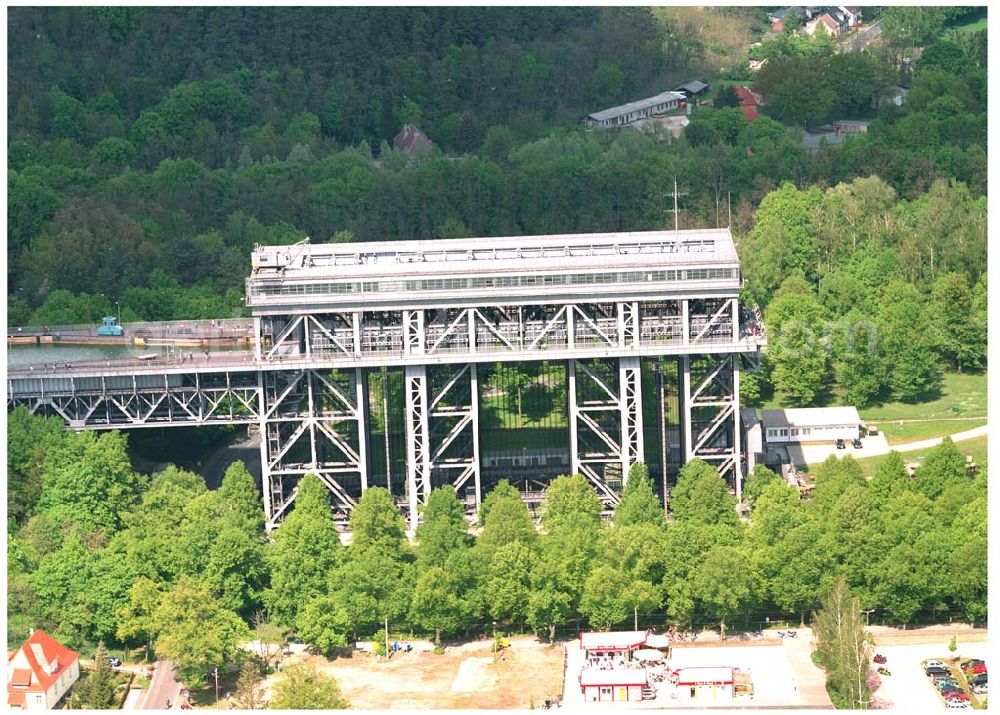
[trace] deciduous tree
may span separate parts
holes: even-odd
[[[316,476],[308,475],[301,480],[294,510],[280,525],[266,554],[270,566],[271,584],[263,596],[269,612],[278,622],[291,626],[296,622],[299,609],[314,598],[326,594],[329,576],[339,565],[342,546],[329,509],[329,492]]]
[[[843,578],[838,578],[823,601],[820,609],[814,616],[812,625],[816,646],[816,656],[827,674],[827,688],[835,704],[842,707],[858,709],[869,707],[871,694],[867,682],[870,659],[869,637],[864,630],[858,599],[852,596]]]
[[[339,685],[334,677],[322,673],[313,663],[294,663],[283,668],[281,677],[273,687],[269,708],[279,710],[313,710],[346,709],[351,706],[341,694]]]
[[[659,499],[654,492],[648,469],[643,462],[637,462],[630,467],[627,481],[621,495],[621,499],[614,511],[614,523],[616,527],[638,524],[650,524],[662,526],[665,522],[663,509]]]
[[[154,646],[159,657],[177,661],[179,671],[183,680],[191,686],[197,686],[205,682],[206,673],[214,667],[222,667],[236,656],[238,641],[249,636],[249,629],[235,614],[221,606],[207,591],[199,588],[185,575],[162,597],[153,617],[155,633]]]

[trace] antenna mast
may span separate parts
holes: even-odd
[[[687,193],[678,193],[677,188],[677,181],[675,175],[674,180],[674,188],[672,194],[668,194],[673,197],[673,209],[672,211],[674,215],[674,230],[679,231],[679,218],[678,197],[687,195]]]

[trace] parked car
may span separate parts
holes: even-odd
[[[837,449],[846,449],[846,444],[844,439],[840,438],[837,438],[835,444]]]
[[[980,659],[969,659],[960,663],[960,668],[964,669],[972,665],[985,663],[985,661]]]
[[[957,686],[958,684],[956,679],[949,676],[939,678],[935,678],[934,681],[935,687],[939,687],[945,684],[948,684]]]
[[[972,707],[969,701],[957,700],[951,700],[946,703],[946,707],[950,709],[968,709]]]
[[[862,449],[863,447],[862,440],[859,438],[854,438],[852,441],[852,447],[855,449]]]
[[[970,700],[969,695],[964,691],[956,691],[948,691],[942,694],[946,701],[956,700]]]
[[[925,674],[928,676],[946,676],[950,674],[948,670],[944,667],[930,666],[925,669]]]
[[[873,657],[873,662],[877,664],[884,664],[887,662],[887,658],[881,654],[875,654],[874,659]]]
[[[978,664],[973,664],[968,667],[963,669],[963,671],[967,676],[972,675],[978,675],[987,673],[987,668],[985,663],[980,663]]]
[[[114,656],[107,656],[107,662],[113,667],[119,667],[122,665],[122,661],[118,658]]]
[[[937,668],[947,668],[943,662],[935,660],[928,660],[924,665],[925,669],[934,667]]]
[[[972,686],[973,692],[978,695],[988,694],[988,683],[980,683]]]
[[[988,683],[988,673],[983,673],[970,678],[969,679],[969,684],[974,685],[984,684]]]
[[[960,686],[946,684],[937,687],[939,691],[943,696],[947,697],[949,693],[966,693]]]

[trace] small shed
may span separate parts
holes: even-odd
[[[689,99],[703,95],[709,90],[710,85],[700,80],[691,80],[676,88],[672,91],[682,94]]]
[[[649,684],[645,668],[636,668],[612,670],[593,668],[585,668],[580,675],[580,686],[586,702],[599,702],[626,701],[633,702],[642,700],[642,690]]]
[[[761,410],[761,422],[764,432],[764,438],[767,444],[813,442],[832,442],[838,439],[851,440],[860,437],[862,421],[855,406],[843,406],[840,407]]]
[[[734,669],[730,667],[690,667],[679,669],[676,673],[676,685],[679,699],[683,701],[707,703],[733,700],[734,692]]]
[[[863,120],[840,120],[834,122],[834,129],[837,134],[850,134],[867,133],[869,127],[872,122]]]

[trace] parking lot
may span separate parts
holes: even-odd
[[[912,712],[924,712],[929,711],[942,712],[947,710],[929,679],[925,675],[920,664],[922,660],[935,659],[947,662],[952,657],[959,656],[963,659],[976,658],[987,660],[988,642],[966,643],[959,642],[957,651],[953,654],[948,651],[945,640],[940,644],[924,644],[879,646],[875,651],[887,657],[886,666],[893,675],[881,678],[881,684],[873,696],[887,707]]]

